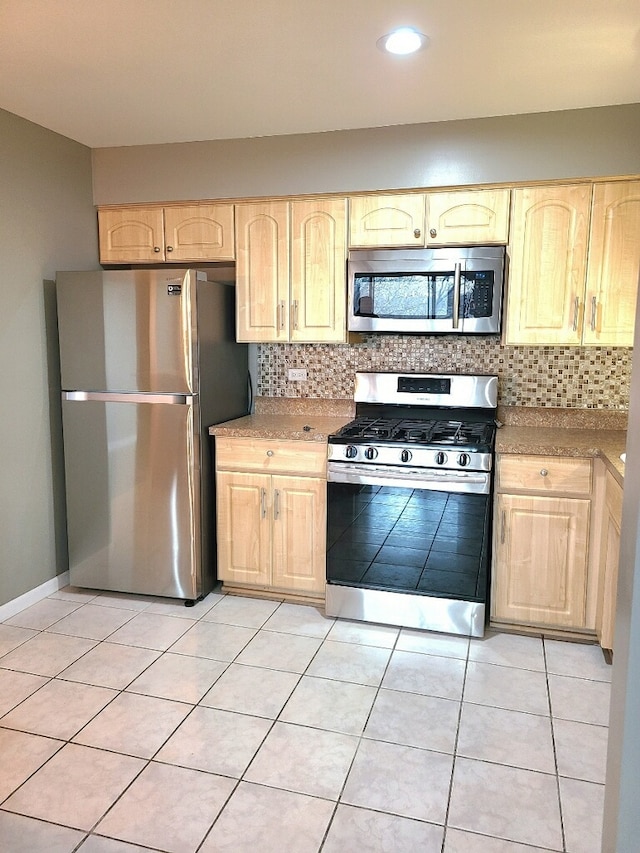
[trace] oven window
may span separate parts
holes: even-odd
[[[441,273],[377,275],[355,273],[354,281],[354,304],[356,316],[388,319],[435,320],[447,320],[453,318],[454,272]],[[491,317],[494,309],[494,271],[469,271],[461,273],[459,318],[478,318]]]
[[[454,273],[452,272],[433,274],[402,274],[384,275],[356,274],[354,281],[354,301],[356,316],[392,319],[448,319],[452,317],[454,281]]]
[[[486,601],[489,557],[490,499],[488,495],[452,494],[419,489],[328,483],[327,581],[349,586],[399,591],[470,601]]]

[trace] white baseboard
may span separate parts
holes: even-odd
[[[0,606],[0,622],[10,618],[30,606],[45,598],[60,589],[69,585],[69,571],[66,571],[18,597]]]

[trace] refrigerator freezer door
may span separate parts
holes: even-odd
[[[184,404],[167,403],[162,396],[139,402],[106,399],[102,393],[98,399],[63,399],[70,575],[71,583],[77,586],[191,599],[198,598],[201,573],[200,488],[200,435],[195,426],[199,414],[197,398]]]
[[[130,271],[59,272],[56,283],[59,327],[62,388],[66,390],[164,392],[191,394],[198,392],[197,359],[195,355],[195,270],[138,270]]]

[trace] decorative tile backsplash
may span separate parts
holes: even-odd
[[[258,394],[267,397],[308,397],[353,399],[354,375],[358,370],[424,372],[492,373],[499,376],[499,402],[505,406],[539,406],[578,408],[603,408],[628,409],[632,352],[630,348],[502,346],[496,337],[470,337],[386,335],[374,335],[366,338],[364,343],[353,345],[295,344],[259,344],[258,349]],[[287,381],[288,368],[306,368],[308,379],[304,381]]]

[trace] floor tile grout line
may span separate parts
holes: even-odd
[[[456,762],[458,755],[458,746],[462,716],[465,689],[471,649],[471,638],[469,637],[469,641],[467,645],[467,653],[460,696],[457,724],[453,747],[451,774],[448,791],[447,801],[443,826],[443,832],[441,853],[445,851],[447,836],[447,831],[449,828],[449,818],[451,805],[451,801],[453,793],[454,777],[456,766]]]
[[[341,804],[344,791],[362,744],[365,739],[364,734],[380,692],[384,678],[387,672],[400,636],[401,628],[399,628],[396,635],[393,645],[389,651],[388,658],[378,684],[370,707],[358,738],[351,761],[345,775],[336,799],[335,806],[330,819],[327,825],[325,833],[317,852],[321,853],[327,839],[340,804]],[[334,618],[334,624],[338,621]]]
[[[564,822],[564,815],[560,785],[557,748],[555,729],[554,723],[553,704],[551,698],[551,692],[549,678],[547,651],[544,637],[541,638],[543,654],[545,665],[545,680],[549,710],[551,734],[552,745],[555,769],[555,777],[559,814],[562,845],[562,850],[566,852],[566,838]]]

